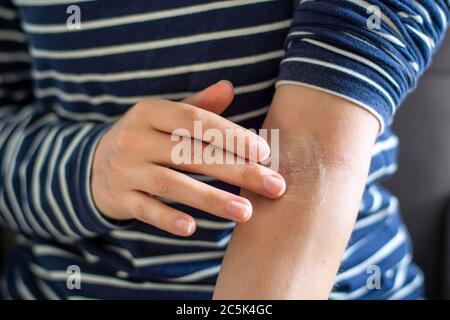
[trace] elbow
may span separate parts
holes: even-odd
[[[313,134],[303,134],[301,138],[296,138],[297,142],[295,148],[290,148],[287,150],[280,149],[280,173],[286,180],[287,185],[290,190],[300,187],[305,190],[305,185],[314,190],[318,190],[325,184],[329,183],[332,176],[338,175],[354,180],[361,180],[367,172],[370,159],[367,151],[358,150],[353,144],[344,143],[330,143],[330,141]]]

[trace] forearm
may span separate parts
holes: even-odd
[[[339,98],[310,89],[297,86],[281,86],[278,90],[264,127],[280,129],[280,173],[287,179],[287,193],[277,201],[265,200],[254,195],[248,195],[254,206],[254,215],[250,221],[236,227],[226,254],[213,298],[220,299],[226,298],[299,299],[323,299],[328,297],[357,214],[370,160],[370,151],[378,129],[377,120],[366,111]]]

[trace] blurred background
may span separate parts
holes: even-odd
[[[427,298],[443,298],[450,299],[450,242],[450,210],[446,209],[450,196],[450,35],[448,34],[441,49],[435,57],[432,66],[420,80],[417,90],[410,94],[403,106],[399,109],[394,126],[394,130],[400,140],[399,169],[395,176],[384,184],[389,188],[399,197],[404,219],[409,227],[413,240],[415,261],[424,270],[427,294]]]
[[[395,176],[384,184],[399,197],[404,219],[410,229],[414,245],[414,257],[417,264],[421,267],[425,274],[427,299],[450,299],[450,161],[450,34],[446,40],[435,58],[432,66],[421,79],[417,90],[410,95],[397,114],[394,130],[398,135],[400,139],[399,169]],[[0,230],[0,267],[5,253],[12,242],[12,235]]]

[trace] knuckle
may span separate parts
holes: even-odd
[[[116,137],[116,146],[119,150],[123,150],[129,148],[136,139],[135,135],[132,131],[132,130],[128,128],[124,128],[119,132],[118,133]]]
[[[203,111],[200,109],[195,107],[193,108],[186,109],[185,114],[186,121],[189,123],[192,123],[200,121],[201,122],[203,118]]]
[[[209,202],[210,206],[213,211],[222,211],[217,209],[219,208],[225,208],[226,199],[223,195],[223,191],[221,191],[213,189],[209,189],[204,192],[204,200],[205,198]]]
[[[148,208],[146,204],[142,202],[139,202],[135,204],[133,215],[134,215],[136,219],[143,221],[148,220]]]
[[[170,173],[162,171],[154,175],[152,180],[155,188],[161,197],[162,196],[167,195],[171,193],[174,189],[175,185],[175,182]]]
[[[130,111],[130,118],[134,122],[152,126],[152,119],[158,119],[158,109],[156,109],[156,105],[161,102],[161,99],[155,98],[150,98],[152,99],[147,99],[139,101]]]
[[[243,181],[251,181],[255,179],[255,177],[261,176],[262,175],[262,171],[258,164],[246,164],[248,165],[244,165],[241,173],[241,177]]]
[[[145,99],[136,103],[136,104],[133,109],[136,112],[140,114],[140,113],[144,112],[153,106],[155,102],[155,99]]]
[[[134,116],[139,117],[143,112],[146,107],[147,103],[147,101],[139,101],[130,109],[128,113],[130,116]]]
[[[140,101],[134,105],[134,106],[130,111],[130,117],[134,122],[138,121],[138,122],[148,118],[152,116],[152,110],[153,110],[156,103],[157,103],[157,99],[146,99]]]

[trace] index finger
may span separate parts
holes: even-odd
[[[268,144],[264,139],[253,132],[228,120],[221,116],[214,113],[185,103],[162,100],[147,100],[148,105],[144,105],[150,125],[156,130],[171,134],[178,136],[187,136],[205,142],[249,160],[260,162],[268,158],[270,154],[270,148]]]

